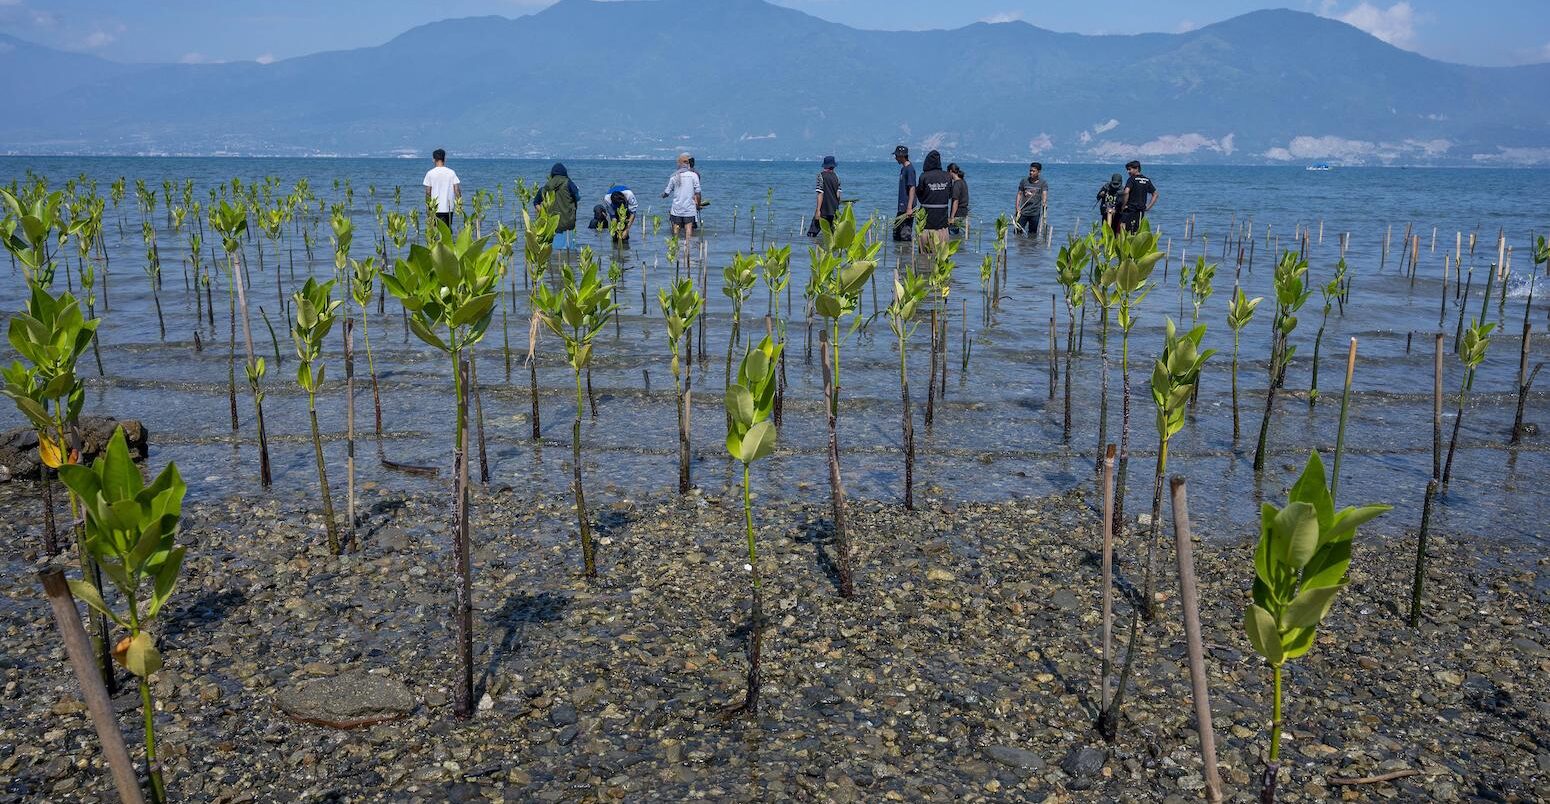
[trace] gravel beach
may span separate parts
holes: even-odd
[[[365,488],[359,554],[330,557],[319,517],[305,498],[192,501],[179,541],[190,546],[182,583],[159,624],[165,669],[155,676],[160,743],[173,801],[1198,801],[1203,785],[1170,548],[1161,620],[1145,626],[1118,743],[1107,747],[1095,735],[1099,623],[1097,514],[1082,492],[984,505],[929,502],[913,513],[891,504],[853,499],[848,512],[858,553],[856,598],[840,600],[830,573],[826,487],[814,486],[804,501],[755,501],[768,617],[763,700],[757,719],[725,721],[721,708],[742,698],[749,596],[737,496],[635,497],[605,486],[593,511],[601,539],[599,580],[582,582],[569,497],[523,498],[499,486],[474,497],[476,717],[455,721],[450,700],[454,672],[447,504],[439,497]],[[1359,536],[1350,580],[1310,654],[1289,665],[1281,800],[1540,801],[1550,798],[1549,561],[1518,545],[1433,535],[1425,621],[1418,631],[1403,627],[1414,539]],[[5,525],[0,612],[0,801],[99,801],[112,794],[94,734],[34,576],[37,531],[14,516]],[[1267,737],[1268,673],[1239,628],[1252,574],[1252,534],[1203,532],[1195,551],[1219,756],[1229,800],[1254,801]],[[1142,539],[1133,534],[1116,548],[1119,587],[1140,586]],[[358,728],[340,730],[296,719],[309,704],[363,717]],[[132,756],[139,756],[133,690],[117,699]],[[31,512],[30,483],[1,491],[7,510]],[[1418,771],[1389,782],[1340,785],[1335,779]],[[1116,642],[1123,646],[1130,606],[1116,604]]]

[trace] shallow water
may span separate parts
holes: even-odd
[[[1311,174],[1298,168],[1161,166],[1148,170],[1163,194],[1152,219],[1170,253],[1131,337],[1132,427],[1128,513],[1148,509],[1156,441],[1147,376],[1167,317],[1190,316],[1177,284],[1180,252],[1220,261],[1215,294],[1201,311],[1212,349],[1195,412],[1170,449],[1169,471],[1190,477],[1196,529],[1216,538],[1248,538],[1256,527],[1256,497],[1280,498],[1309,446],[1333,448],[1346,339],[1361,341],[1340,498],[1351,503],[1387,500],[1401,509],[1377,523],[1386,532],[1414,528],[1431,462],[1431,333],[1439,329],[1442,260],[1460,230],[1474,282],[1467,315],[1477,315],[1499,228],[1515,251],[1505,305],[1491,299],[1487,316],[1502,323],[1476,380],[1439,526],[1483,538],[1542,543],[1549,450],[1542,434],[1508,450],[1530,260],[1525,252],[1536,223],[1521,203],[1550,171],[1350,169]],[[1086,322],[1083,352],[1073,359],[1073,430],[1070,444],[1061,443],[1061,396],[1048,397],[1050,297],[1059,294],[1051,245],[1012,239],[1007,296],[991,327],[982,325],[978,265],[995,214],[1009,204],[1021,165],[968,165],[977,226],[960,255],[952,293],[947,392],[931,431],[923,427],[928,332],[916,332],[909,353],[918,443],[917,493],[949,499],[998,500],[1090,484],[1101,368],[1095,317]],[[158,338],[132,192],[104,226],[111,269],[101,335],[104,378],[87,357],[88,411],[142,419],[150,430],[154,465],[175,459],[199,496],[250,487],[257,472],[249,398],[239,370],[240,445],[232,440],[227,401],[225,287],[215,286],[216,327],[197,320],[181,266],[188,244],[157,209],[167,343]],[[758,469],[757,488],[771,495],[827,495],[818,361],[806,362],[800,308],[808,261],[800,231],[812,200],[813,166],[784,163],[701,164],[709,206],[703,215],[710,277],[707,359],[696,368],[694,402],[695,482],[717,492],[735,479],[723,449],[719,397],[730,318],[718,275],[734,250],[793,242],[788,406],[778,454]],[[600,417],[584,419],[585,465],[593,505],[668,488],[677,477],[673,401],[655,292],[669,278],[662,238],[636,232],[622,291],[621,334],[601,334],[592,376]],[[1242,436],[1235,449],[1231,431],[1226,304],[1235,277],[1237,247],[1223,260],[1222,242],[1246,216],[1252,219],[1254,261],[1236,271],[1249,295],[1268,295],[1276,238],[1290,248],[1298,225],[1310,228],[1310,283],[1328,282],[1338,253],[1338,232],[1350,232],[1351,304],[1326,322],[1320,374],[1323,399],[1311,409],[1305,398],[1322,302],[1315,291],[1292,338],[1298,347],[1271,435],[1270,471],[1256,482],[1250,464],[1262,410],[1272,302],[1267,300],[1243,337],[1240,374]],[[58,183],[84,172],[105,192],[112,178],[194,179],[201,201],[213,184],[278,175],[283,193],[302,177],[327,201],[343,198],[335,178],[353,184],[357,258],[371,248],[376,203],[393,208],[391,187],[401,184],[406,207],[418,203],[424,163],[405,160],[128,159],[0,158],[0,182],[34,171]],[[499,318],[479,352],[492,481],[526,494],[558,494],[568,489],[573,384],[552,337],[539,345],[543,442],[529,442],[526,371],[518,354],[507,382]],[[898,356],[883,320],[845,345],[840,432],[845,483],[850,494],[890,500],[900,492]],[[450,378],[445,358],[404,333],[395,302],[368,321],[382,388],[386,453],[397,462],[448,464]],[[282,364],[269,372],[265,410],[278,493],[316,493],[304,397],[294,384],[294,356],[276,294],[275,248],[264,242],[264,269],[252,273],[253,336],[259,353],[275,359],[260,307],[275,327]],[[662,163],[584,160],[567,164],[583,192],[581,219],[610,182],[635,187],[646,218],[667,213],[656,192],[671,170]],[[1111,167],[1051,165],[1048,170],[1055,244],[1094,219],[1090,197]],[[361,481],[412,489],[444,481],[386,472],[377,464],[364,347],[357,338],[357,432]],[[466,194],[503,183],[505,206],[489,214],[509,221],[516,217],[511,180],[546,176],[548,162],[455,160]],[[847,196],[858,196],[858,214],[891,215],[896,167],[883,161],[839,167]],[[336,331],[320,413],[334,489],[343,496],[343,389]],[[287,292],[307,273],[332,274],[327,222],[313,220],[317,242],[312,263],[289,231],[279,275]],[[1400,275],[1398,243],[1409,222],[1422,237],[1417,280]],[[1113,340],[1109,439],[1119,439],[1119,338]],[[1448,354],[1444,430],[1451,430],[1462,369]],[[10,270],[0,280],[7,310],[22,307],[22,279]],[[520,293],[509,313],[513,352],[524,338],[526,303]],[[761,284],[744,312],[756,332],[769,302]],[[1450,348],[1460,309],[1449,290],[1441,328]],[[966,375],[959,364],[965,301],[973,353]],[[1542,390],[1529,399],[1527,421],[1550,425]],[[1550,309],[1540,286],[1528,318],[1543,332]],[[1394,250],[1380,270],[1382,243],[1390,225]],[[578,240],[606,251],[606,242],[583,229]],[[884,247],[888,270],[909,251]],[[259,240],[246,244],[248,265],[257,268]],[[21,418],[6,405],[0,426],[17,426]],[[1196,235],[1185,242],[1185,219],[1194,214]],[[1479,230],[1474,258],[1467,255],[1469,232]],[[1062,345],[1066,323],[1063,305],[1056,313]],[[1531,364],[1545,353],[1536,333]],[[643,282],[651,315],[640,315]],[[867,291],[862,312],[876,310]]]

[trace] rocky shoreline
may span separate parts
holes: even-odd
[[[1107,747],[1095,735],[1099,603],[1096,515],[1080,493],[991,504],[932,504],[917,512],[859,499],[847,511],[859,555],[856,599],[841,601],[829,573],[826,493],[800,501],[755,501],[768,615],[764,695],[757,719],[724,721],[719,710],[742,696],[748,594],[737,497],[630,497],[608,488],[593,512],[601,539],[599,580],[582,582],[569,498],[523,499],[498,488],[474,500],[476,717],[455,721],[449,699],[454,674],[447,505],[442,498],[365,489],[359,554],[333,558],[324,550],[321,519],[306,500],[238,496],[190,503],[180,541],[190,546],[182,584],[163,615],[160,638],[166,667],[155,679],[163,761],[173,801],[917,801],[1198,801],[1202,786],[1170,549],[1162,620],[1145,627],[1119,741]],[[1550,799],[1549,560],[1516,546],[1433,535],[1426,619],[1419,631],[1403,627],[1414,539],[1359,537],[1348,590],[1337,603],[1313,651],[1289,670],[1281,800],[1529,801]],[[0,801],[101,801],[110,789],[86,714],[34,577],[37,531],[14,518],[3,526],[0,696]],[[1252,575],[1251,535],[1214,533],[1197,522],[1196,559],[1220,760],[1229,800],[1254,801],[1268,717],[1268,674],[1238,628]],[[311,693],[351,716],[349,689],[364,690],[369,717],[348,731],[296,720]],[[1118,577],[1139,582],[1141,540],[1134,535],[1117,546]],[[1340,786],[1332,779],[1419,770],[1395,781]],[[4,491],[9,510],[30,511],[28,483]],[[132,755],[137,698],[119,698]]]

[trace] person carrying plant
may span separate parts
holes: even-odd
[[[970,208],[969,201],[969,189],[963,171],[957,163],[950,163],[947,167],[947,171],[953,178],[951,189],[952,200],[955,208],[949,227],[949,235],[958,236],[962,233],[967,222]]]
[[[824,157],[821,169],[817,176],[815,209],[807,231],[807,237],[815,237],[821,232],[819,220],[832,223],[840,205],[841,184],[836,172],[837,162],[833,155]]]
[[[624,228],[622,237],[615,237],[619,243],[628,243],[630,229],[633,225],[639,210],[638,200],[627,185],[617,184],[609,188],[601,203],[593,206],[593,218],[589,225],[589,229],[600,230],[609,229],[612,222],[623,216],[627,222]]]
[[[436,217],[450,228],[452,224],[452,213],[457,200],[461,200],[461,186],[457,174],[445,165],[446,153],[444,149],[437,148],[433,153],[434,166],[424,177],[423,184],[427,201],[434,201],[436,205]]]
[[[916,200],[917,178],[915,169],[909,158],[908,148],[901,144],[894,149],[894,157],[900,166],[898,190],[897,212],[899,217],[896,221],[893,232],[893,240],[901,242],[912,240],[912,222],[909,216],[914,212]]]
[[[938,243],[946,242],[948,224],[953,216],[952,177],[947,171],[943,170],[940,153],[933,149],[927,154],[923,165],[924,171],[921,175],[915,194],[920,206],[926,210],[925,230],[928,237]]]
[[[1120,224],[1128,231],[1134,231],[1139,228],[1140,222],[1156,203],[1160,195],[1157,189],[1150,179],[1142,174],[1142,167],[1139,161],[1133,160],[1125,165],[1129,178],[1119,199],[1120,215]]]
[[[681,153],[677,159],[677,168],[669,180],[662,194],[663,199],[671,197],[670,220],[673,235],[692,239],[701,199],[701,188],[699,175],[691,167],[691,154]]]
[[[1096,201],[1101,219],[1105,225],[1118,234],[1118,212],[1119,198],[1123,189],[1124,181],[1122,174],[1114,172],[1108,182],[1100,186],[1096,196]]]
[[[1028,176],[1020,180],[1014,199],[1014,213],[1016,217],[1016,226],[1024,235],[1037,237],[1040,233],[1043,219],[1048,203],[1048,183],[1041,177],[1042,163],[1033,162],[1029,165]]]
[[[552,210],[558,217],[558,224],[552,247],[557,250],[572,248],[571,242],[577,219],[577,209],[580,198],[579,190],[573,181],[569,178],[567,169],[563,164],[558,162],[553,165],[547,182],[542,186],[534,197],[533,205],[536,210],[547,202]]]

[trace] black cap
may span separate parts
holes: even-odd
[[[904,145],[901,144],[896,146],[894,150],[894,155],[897,157],[908,157],[909,153],[908,148]]]

